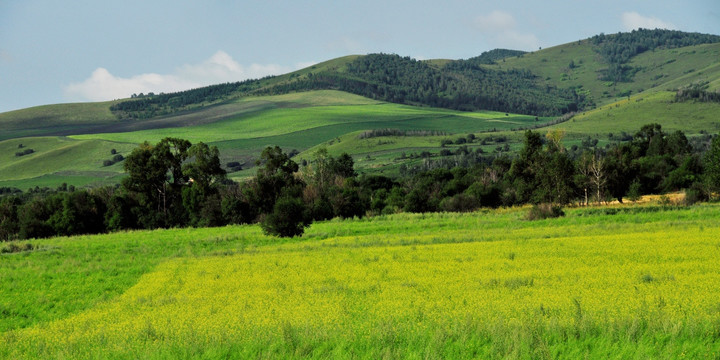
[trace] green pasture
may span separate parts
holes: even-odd
[[[17,137],[38,136],[74,129],[80,129],[95,125],[109,124],[117,120],[109,109],[113,102],[94,102],[92,103],[76,103],[47,105],[0,113],[0,126],[3,130],[0,134],[0,141]]]
[[[121,133],[74,135],[74,139],[95,139],[131,143],[138,143],[138,139],[155,143],[168,136],[187,139],[193,142],[201,141],[209,143],[234,140],[257,139],[289,134],[313,129],[338,125],[348,126],[351,132],[359,127],[366,129],[396,128],[418,130],[438,130],[450,132],[477,132],[495,129],[510,129],[536,124],[535,117],[491,112],[469,113],[441,109],[417,107],[386,103],[362,105],[336,105],[275,108],[202,125],[176,128],[169,128]],[[338,136],[346,132],[333,134]]]
[[[25,189],[46,184],[52,188],[64,182],[78,186],[113,183],[122,174],[122,163],[104,167],[102,162],[111,158],[109,151],[113,148],[125,156],[142,141],[155,143],[166,137],[177,137],[187,139],[194,143],[202,141],[219,147],[222,163],[238,161],[251,168],[264,147],[278,145],[287,151],[294,149],[301,151],[313,148],[319,144],[326,146],[349,140],[348,146],[341,145],[338,149],[356,156],[380,153],[393,150],[396,158],[404,151],[439,150],[440,137],[423,139],[410,137],[398,141],[402,144],[391,146],[380,146],[374,150],[368,148],[376,142],[366,141],[357,142],[345,134],[375,129],[430,130],[461,136],[471,133],[515,129],[544,123],[552,119],[488,111],[478,112],[466,112],[384,103],[337,91],[315,91],[273,96],[237,99],[233,102],[212,106],[166,118],[139,120],[134,126],[139,128],[156,126],[173,121],[188,126],[113,133],[77,135],[66,137],[35,137],[7,140],[0,143],[0,184]],[[35,153],[20,157],[14,156],[20,144],[33,149]],[[117,129],[131,126],[126,123],[117,123]],[[386,163],[368,164],[373,168]]]
[[[642,94],[578,114],[569,121],[551,127],[565,129],[569,137],[575,137],[598,136],[605,137],[609,132],[618,135],[623,131],[632,135],[645,124],[654,123],[660,124],[665,132],[680,130],[689,135],[694,135],[704,131],[711,133],[717,133],[720,129],[720,104],[716,103],[688,102],[675,102],[675,94],[671,92],[656,92],[658,93]]]
[[[112,159],[111,149],[115,149],[118,154],[127,156],[136,145],[97,140],[78,140],[62,137],[34,137],[8,140],[0,142],[0,182],[21,181],[56,174],[60,178],[62,174],[86,176],[100,178],[112,177],[123,172],[122,163],[117,163],[111,166],[103,166],[103,161]],[[16,156],[16,152],[32,148],[33,153],[21,156]],[[71,183],[71,181],[61,181]]]

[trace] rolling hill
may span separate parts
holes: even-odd
[[[459,152],[491,155],[516,149],[523,129],[548,125],[565,130],[569,144],[590,136],[605,142],[613,141],[609,134],[632,133],[645,123],[656,122],[669,130],[681,130],[690,135],[719,132],[720,102],[676,99],[674,91],[691,86],[711,93],[720,90],[720,36],[644,30],[630,33],[598,36],[529,53],[498,49],[467,60],[417,60],[388,54],[355,55],[335,59],[285,75],[212,86],[171,94],[142,95],[110,102],[49,105],[0,113],[0,185],[21,188],[56,186],[64,182],[78,186],[114,183],[123,176],[122,163],[107,164],[112,151],[125,156],[141,141],[157,142],[168,135],[218,146],[224,164],[238,161],[245,170],[229,174],[236,179],[253,174],[254,161],[265,146],[272,145],[300,152],[298,160],[309,159],[316,148],[326,147],[331,154],[347,152],[354,156],[359,171],[397,175],[401,167],[420,163],[429,158],[456,161]],[[360,136],[365,130],[396,129],[391,135]],[[577,111],[570,120],[557,124],[558,117],[571,111]],[[471,133],[477,140],[460,144]],[[20,156],[15,154],[29,149],[33,152]]]

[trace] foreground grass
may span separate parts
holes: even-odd
[[[269,358],[473,358],[615,358],[717,358],[720,354],[720,275],[716,268],[720,247],[718,238],[720,206],[707,205],[673,210],[655,207],[621,207],[617,209],[571,209],[565,218],[535,222],[523,221],[524,210],[513,209],[467,214],[407,214],[314,224],[303,237],[282,241],[262,235],[255,226],[202,229],[181,229],[31,241],[40,250],[1,256],[0,269],[2,336],[0,357],[15,358]]]

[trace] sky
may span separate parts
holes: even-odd
[[[639,28],[663,28],[720,35],[720,0],[604,0],[505,0],[501,1],[469,0],[368,0],[360,1],[320,0],[162,1],[0,0],[0,112],[46,104],[109,100],[128,97],[133,93],[171,92],[213,84],[281,74],[345,55],[384,52],[421,59],[445,58],[454,59],[470,58],[497,47],[530,51],[583,39],[602,33],[617,33]]]

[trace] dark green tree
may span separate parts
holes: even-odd
[[[284,192],[293,191],[293,196],[299,196],[302,192],[302,182],[294,176],[299,168],[298,164],[291,159],[279,146],[269,147],[264,149],[257,163],[260,167],[257,172],[252,193],[251,205],[255,207],[260,214],[268,214],[273,212],[275,202]]]
[[[306,208],[302,198],[293,196],[286,194],[277,199],[273,207],[273,211],[265,216],[261,224],[262,229],[267,234],[282,237],[293,237],[302,235],[306,226],[309,224],[305,216]]]
[[[17,234],[19,230],[18,219],[18,207],[22,204],[21,199],[15,196],[0,198],[0,241],[5,241],[13,239]]]
[[[720,191],[720,136],[715,136],[712,141],[709,149],[706,153],[704,158],[705,176],[707,184],[711,192],[716,192]]]
[[[512,189],[513,199],[505,200],[514,203],[527,203],[533,201],[538,201],[537,196],[533,197],[535,190],[539,188],[539,180],[538,175],[541,165],[542,150],[543,142],[542,137],[537,133],[529,130],[525,132],[523,147],[516,157],[513,159],[509,170],[506,174],[506,180]]]

